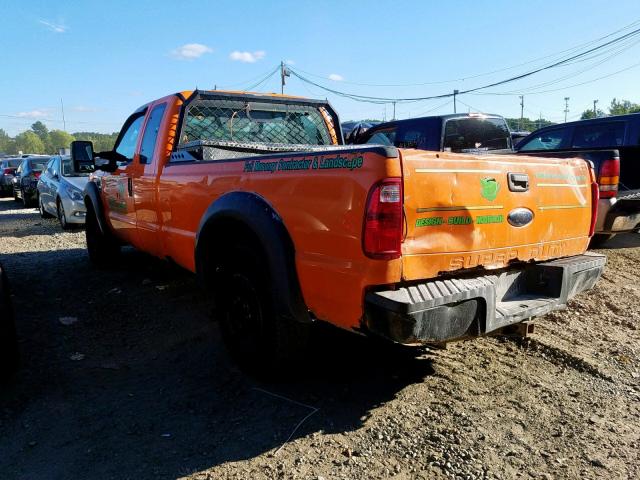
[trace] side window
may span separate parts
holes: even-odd
[[[545,131],[540,133],[523,144],[521,143],[518,147],[518,151],[528,151],[551,150],[566,148],[568,148],[570,142],[569,135],[569,129],[565,128],[560,128],[555,130]]]
[[[587,125],[576,126],[572,146],[574,148],[601,148],[622,146],[624,141],[625,126],[625,122],[610,122]]]
[[[144,113],[140,113],[137,117],[130,118],[125,125],[125,129],[124,134],[121,134],[120,140],[114,150],[119,153],[131,161],[133,158],[144,117]]]
[[[54,171],[53,163],[54,163],[53,159],[49,161],[46,168],[47,173],[51,176],[53,175],[53,169]]]
[[[423,132],[416,130],[408,130],[399,134],[397,139],[396,146],[400,148],[420,148],[423,143]]]
[[[368,144],[375,144],[389,146],[394,146],[396,137],[396,127],[393,128],[375,131],[369,138],[366,142]]]
[[[166,104],[160,104],[153,108],[148,119],[143,136],[142,141],[140,155],[140,162],[143,164],[149,164],[152,160],[155,148],[160,125],[163,117],[166,106]]]

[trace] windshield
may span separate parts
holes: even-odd
[[[81,172],[76,172],[73,167],[73,163],[71,159],[62,159],[62,175],[65,177],[85,177],[90,175],[94,170],[93,165],[81,165]]]
[[[330,145],[334,143],[327,124],[330,116],[323,111],[323,107],[292,103],[288,104],[261,102],[253,102],[200,98],[190,104],[187,111],[181,138],[182,144],[198,140],[219,142],[257,143],[268,144],[288,144]]]
[[[511,139],[509,130],[505,121],[503,118],[472,117],[468,118],[453,119],[446,121],[443,146],[444,151],[459,152],[471,152],[506,149],[511,149]]]
[[[21,160],[17,159],[19,160],[8,160],[7,163],[7,167],[10,168],[16,168],[20,165],[21,161]]]

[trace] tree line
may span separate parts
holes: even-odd
[[[628,100],[620,99],[613,98],[606,114],[602,109],[588,109],[583,112],[580,119],[588,119],[608,116],[629,114],[630,113],[640,113],[640,104],[634,103]]]
[[[3,129],[0,129],[0,153],[11,154],[18,154],[19,152],[35,154],[53,154],[58,153],[61,148],[69,148],[71,142],[75,140],[89,140],[93,142],[95,151],[107,151],[113,148],[118,132],[107,134],[92,132],[81,132],[69,133],[65,131],[56,129],[50,131],[45,124],[37,120],[29,129],[19,134],[14,137],[10,137]]]

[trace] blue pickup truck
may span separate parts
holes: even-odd
[[[543,128],[532,133],[517,144],[516,151],[520,154],[538,156],[567,157],[580,157],[593,162],[598,179],[600,194],[596,232],[592,242],[593,246],[601,245],[618,233],[636,231],[640,228],[640,113],[564,123]]]

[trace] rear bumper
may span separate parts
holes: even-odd
[[[617,198],[607,199],[600,199],[598,206],[598,216],[595,229],[596,233],[608,234],[625,232],[637,230],[640,226],[640,191],[635,191],[631,192],[620,192]]]
[[[606,260],[606,256],[590,253],[512,269],[491,275],[431,281],[386,291],[368,292],[365,298],[365,325],[368,331],[402,344],[439,343],[469,337],[484,335],[506,326],[565,307],[568,300],[577,294],[594,286],[602,274]]]

